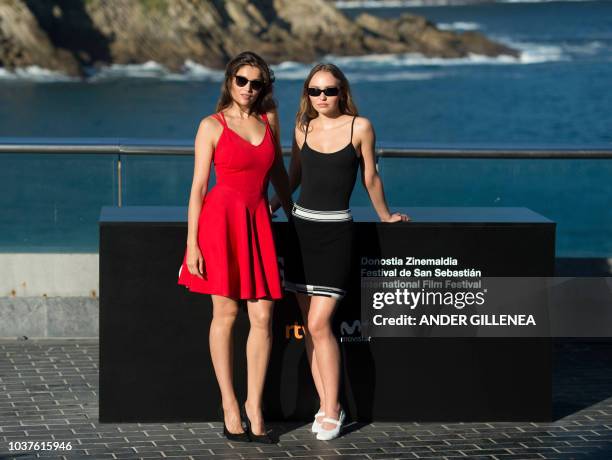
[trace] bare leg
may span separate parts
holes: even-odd
[[[324,411],[325,393],[319,370],[315,351],[314,351],[312,339],[307,329],[306,331],[305,336],[305,344],[307,356],[311,370],[315,386],[319,397],[320,403],[319,411]],[[306,295],[307,294],[296,293],[296,297],[300,308],[304,324],[307,328],[310,306],[310,296]],[[319,416],[317,420],[319,424],[324,416]]]
[[[209,339],[209,346],[213,365],[221,393],[225,424],[231,433],[243,433],[240,416],[239,407],[233,386],[233,346],[232,333],[234,324],[238,311],[238,302],[231,298],[216,295],[212,295],[213,309],[213,318],[210,326]]]
[[[324,391],[325,397],[323,408],[326,417],[338,419],[340,406],[338,398],[339,394],[340,370],[340,353],[338,344],[332,330],[331,321],[337,305],[337,299],[323,296],[312,296],[310,304],[307,328],[313,342],[314,352]],[[334,429],[334,425],[323,421],[321,426],[325,429]]]
[[[248,312],[250,323],[250,330],[247,342],[248,391],[245,406],[248,418],[251,422],[251,429],[255,435],[263,435],[266,431],[263,419],[262,406],[263,391],[272,342],[272,332],[271,328],[273,307],[274,301],[259,299],[247,302]]]

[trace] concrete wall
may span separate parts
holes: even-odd
[[[46,253],[2,253],[0,257],[0,337],[98,337],[99,287],[99,258],[97,253],[78,254]]]

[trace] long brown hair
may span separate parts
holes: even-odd
[[[232,81],[239,69],[243,66],[247,65],[255,67],[259,69],[261,73],[261,77],[264,83],[263,87],[259,92],[256,99],[249,109],[249,113],[255,113],[259,114],[268,112],[276,108],[276,103],[273,97],[273,89],[274,75],[265,60],[255,53],[250,51],[246,51],[239,54],[229,61],[225,70],[225,78],[221,88],[221,94],[217,103],[216,113],[228,107],[232,104],[231,89]]]
[[[318,116],[318,113],[312,105],[308,93],[308,89],[310,81],[315,74],[320,71],[325,71],[331,73],[339,82],[339,110],[342,114],[346,114],[354,116],[358,116],[358,110],[353,100],[348,80],[342,71],[336,65],[329,63],[319,63],[313,67],[304,82],[302,93],[300,100],[299,109],[296,115],[296,124],[301,131],[305,131],[307,126],[310,121]]]

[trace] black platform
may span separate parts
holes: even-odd
[[[177,284],[178,272],[186,246],[186,207],[104,207],[100,217],[100,418],[102,422],[203,421],[219,420],[219,394],[208,350],[208,327],[211,316],[210,296],[190,292]],[[551,339],[545,338],[373,338],[369,342],[360,337],[359,263],[355,263],[350,292],[340,305],[333,324],[340,341],[343,358],[343,403],[352,418],[363,421],[546,421],[551,419]],[[371,208],[354,209],[360,255],[387,257],[457,257],[462,265],[481,268],[484,276],[552,276],[554,266],[554,223],[525,208],[403,208],[413,219],[412,223],[380,224]],[[318,405],[300,335],[302,322],[292,294],[275,304],[273,345],[264,398],[266,419],[310,420]],[[243,313],[236,324],[235,383],[240,398],[244,397],[246,383],[244,350],[249,322]],[[274,224],[280,256],[285,252],[283,235],[288,224],[281,214]]]

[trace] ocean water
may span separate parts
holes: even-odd
[[[345,13],[352,16],[365,12],[389,18],[403,11],[424,15],[446,30],[476,30],[522,51],[520,58],[471,56],[463,59],[444,60],[413,55],[379,55],[354,58],[328,56],[324,59],[338,64],[348,76],[361,114],[369,118],[375,127],[379,147],[536,147],[612,148],[612,1],[586,1],[582,2],[509,2],[462,6],[345,8]],[[174,75],[155,63],[133,66],[111,66],[81,82],[34,67],[13,74],[0,69],[0,137],[72,137],[137,138],[152,142],[159,140],[191,141],[201,117],[213,112],[223,73],[187,61],[184,72]],[[561,256],[612,257],[612,160],[508,160],[382,159],[379,165],[391,206],[527,206],[558,222],[557,254]],[[116,159],[105,157],[43,157],[35,155],[1,155],[0,181],[3,187],[0,250],[81,251],[97,250],[97,218],[101,204],[116,204]],[[192,158],[125,157],[123,167],[123,204],[165,204],[186,205],[191,179]],[[301,85],[311,65],[287,62],[274,66],[283,144],[289,145]],[[351,204],[366,205],[369,201],[359,185]]]

